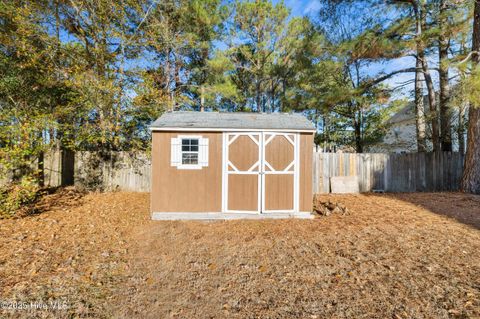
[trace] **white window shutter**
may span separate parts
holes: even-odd
[[[171,138],[171,166],[179,166],[181,163],[181,139],[179,138]]]
[[[200,138],[199,141],[199,165],[203,167],[208,167],[209,155],[209,142],[208,138]]]

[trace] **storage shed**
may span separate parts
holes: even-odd
[[[152,163],[151,208],[153,219],[201,219],[276,218],[293,217],[310,218],[312,207],[312,162],[313,140],[315,129],[312,123],[300,114],[272,113],[172,112],[164,114],[151,125],[152,137]]]

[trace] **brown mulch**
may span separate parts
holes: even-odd
[[[20,219],[0,221],[0,301],[9,302],[47,303],[51,301],[67,302],[68,311],[47,311],[42,314],[52,317],[88,316],[99,317],[107,317],[112,293],[124,278],[123,274],[127,268],[128,247],[132,228],[148,222],[148,195],[141,193],[111,193],[99,194],[91,193],[80,198],[73,196],[72,202],[68,203],[66,198],[55,194],[50,195],[51,203],[44,199],[39,204],[53,207],[50,211]],[[27,311],[4,310],[4,314],[0,308],[0,319],[7,315],[29,318],[39,310]]]
[[[0,310],[0,316],[23,317],[39,316],[52,317],[177,318],[475,318],[480,317],[480,231],[477,223],[480,212],[479,197],[457,193],[320,196],[319,201],[339,203],[348,208],[348,214],[336,214],[312,220],[256,220],[217,222],[155,222],[148,219],[148,194],[120,193],[86,194],[76,205],[65,209],[58,207],[42,214],[21,219],[0,221],[0,300],[12,301],[66,300],[69,310]]]
[[[66,210],[72,207],[76,207],[81,205],[83,198],[86,194],[86,192],[82,190],[76,188],[72,186],[64,187],[65,188],[49,189],[45,190],[46,195],[42,196],[38,201],[33,204],[33,210],[38,213],[42,213],[48,211],[62,210]]]

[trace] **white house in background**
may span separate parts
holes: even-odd
[[[381,141],[367,147],[367,152],[378,153],[392,153],[413,152],[417,152],[416,137],[416,124],[414,103],[408,103],[405,107],[391,117],[388,121],[390,125],[389,129]]]
[[[414,103],[408,103],[405,107],[391,117],[388,121],[390,127],[386,134],[381,141],[367,147],[367,152],[378,153],[408,153],[417,151],[416,128],[415,107]],[[454,112],[452,115],[452,136],[453,150],[458,152],[458,138],[457,134],[458,112]],[[431,143],[427,139],[427,148],[431,150],[432,146]],[[430,129],[427,125],[427,136],[430,136]],[[466,140],[466,136],[463,136],[464,140]],[[424,107],[428,108],[428,104]]]

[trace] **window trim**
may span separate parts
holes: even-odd
[[[197,135],[178,135],[177,137],[180,141],[180,162],[177,167],[177,169],[194,169],[192,170],[198,169],[202,169],[203,165],[200,165],[200,141],[202,137],[203,136]],[[185,139],[195,139],[199,142],[198,143],[197,160],[197,164],[183,164],[183,149],[182,151],[183,142],[181,142]],[[190,151],[186,153],[195,153]]]

